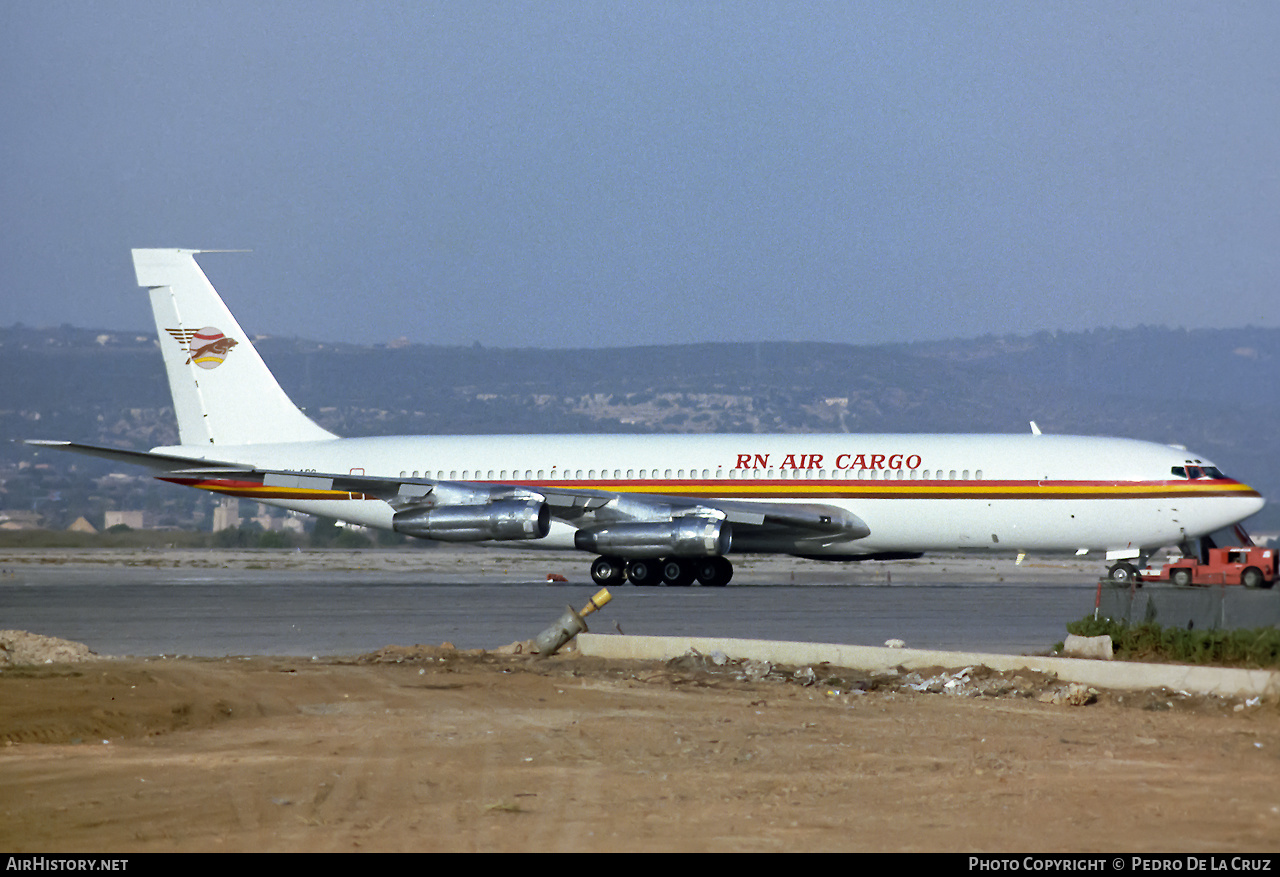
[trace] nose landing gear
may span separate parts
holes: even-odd
[[[1108,578],[1114,582],[1124,584],[1141,583],[1141,578],[1135,565],[1127,562],[1113,564],[1108,570]]]

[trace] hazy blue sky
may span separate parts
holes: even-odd
[[[1280,2],[544,2],[187,2],[8,0],[0,8],[0,323],[151,328],[144,292],[135,288],[130,247],[253,248],[252,255],[205,255],[201,263],[248,331],[370,343],[405,335],[414,341],[555,347],[755,339],[869,342],[1146,324],[1181,326],[1280,325]]]

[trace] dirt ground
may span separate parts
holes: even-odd
[[[766,851],[1275,852],[1280,847],[1280,706],[1175,693],[1068,692],[1054,680],[1029,674],[862,674],[825,668],[780,668],[691,656],[664,664],[458,652],[446,647],[413,647],[347,659],[290,658],[95,660],[61,651],[63,663],[9,663],[0,672],[0,849],[16,852],[271,851]]]

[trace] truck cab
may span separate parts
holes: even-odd
[[[1202,558],[1188,557],[1167,563],[1159,570],[1144,569],[1141,573],[1143,581],[1166,581],[1179,586],[1241,585],[1252,588],[1269,588],[1274,585],[1278,574],[1277,560],[1280,553],[1275,549],[1253,545],[1220,548],[1214,547],[1204,549]]]

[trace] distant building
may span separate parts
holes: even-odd
[[[0,529],[9,530],[21,530],[40,529],[44,517],[38,512],[30,510],[0,510]]]
[[[222,500],[214,510],[212,528],[214,532],[230,528],[239,528],[241,521],[239,510],[239,499],[232,497],[227,497]]]
[[[147,529],[149,523],[147,514],[140,510],[124,510],[120,511],[106,511],[104,517],[104,528],[109,529],[114,526],[125,525],[132,529]]]
[[[66,529],[70,532],[91,533],[98,533],[97,529],[84,517],[80,516]]]
[[[265,531],[288,532],[302,534],[306,531],[302,519],[297,512],[287,512],[283,514],[272,514],[273,508],[264,504],[258,504],[257,513],[251,520],[255,522]]]

